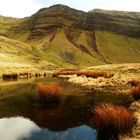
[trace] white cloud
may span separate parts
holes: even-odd
[[[95,8],[105,9],[114,10],[131,11],[140,11],[140,0],[48,0],[44,1],[46,0],[42,1],[48,6],[55,4],[64,4],[72,7],[78,9],[82,10],[87,11],[91,10]]]
[[[33,14],[41,8],[43,7],[47,7],[56,4],[62,4],[67,5],[73,8],[81,10],[87,11],[91,10],[95,8],[105,9],[114,10],[131,11],[139,11],[140,13],[140,0],[0,0],[0,15],[16,17],[22,17],[29,16]]]
[[[12,117],[14,118],[1,118],[0,121],[0,139],[3,140],[19,140],[30,137],[30,135],[33,133],[31,132],[36,132],[40,131],[40,128],[33,122],[28,119],[21,117],[14,117],[16,118]]]
[[[77,4],[73,4],[73,7],[86,11],[87,11],[97,8],[103,9],[114,10],[130,11],[139,11],[140,13],[140,0],[76,0],[78,1],[74,0],[69,0],[70,3],[71,1],[71,6],[73,2]]]
[[[8,16],[17,17],[22,17],[29,16],[34,13],[39,9],[43,6],[42,5],[38,3],[34,0],[0,0],[0,15]]]
[[[112,2],[113,8],[118,10],[131,11],[140,11],[140,0],[118,0],[113,4],[112,0],[107,0],[110,2]]]
[[[47,7],[51,5],[57,4],[61,4],[66,5],[71,7],[78,8],[78,5],[76,5],[80,3],[80,0],[79,1],[77,0],[78,1],[74,0],[46,0],[45,4],[46,4]]]

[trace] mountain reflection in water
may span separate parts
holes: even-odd
[[[3,140],[40,140],[38,139],[45,140],[82,140],[96,140],[96,130],[91,128],[90,127],[86,125],[82,125],[78,127],[70,128],[64,131],[50,131],[49,129],[45,128],[41,128],[37,126],[34,122],[26,118],[20,117],[13,117],[9,118],[4,118],[0,119],[0,139]]]

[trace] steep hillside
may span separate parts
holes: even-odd
[[[40,10],[36,13],[30,17],[22,19],[5,18],[5,20],[1,20],[5,17],[0,18],[1,24],[0,25],[0,35],[2,36],[0,39],[0,47],[2,43],[3,48],[0,48],[0,53],[11,54],[16,57],[18,56],[18,62],[20,60],[25,63],[30,58],[32,65],[42,61],[49,64],[56,65],[61,67],[70,68],[81,68],[89,66],[104,64],[119,63],[140,63],[140,13],[99,10],[98,9],[90,11],[88,13],[81,11],[76,10],[63,5],[56,5],[48,8],[44,8]],[[20,56],[18,55],[22,52]],[[12,61],[16,61],[11,59],[10,59]],[[6,45],[6,47],[3,46]],[[38,60],[38,62],[35,61]]]

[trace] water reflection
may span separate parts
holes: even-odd
[[[25,138],[29,138],[33,132],[39,132],[40,130],[40,128],[34,123],[28,119],[27,119],[20,117],[17,117],[13,118],[4,118],[0,119],[0,139],[3,140],[20,140]]]
[[[82,125],[78,127],[72,128],[70,128],[64,131],[60,131],[58,132],[52,131],[46,128],[40,128],[32,121],[28,119],[21,117],[15,117],[11,118],[4,118],[0,119],[0,139],[5,140],[40,140],[38,139],[45,140],[82,140],[96,140],[96,131],[93,129],[85,125]]]

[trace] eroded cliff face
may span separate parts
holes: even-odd
[[[42,9],[19,25],[19,29],[28,30],[32,31],[31,32],[29,39],[35,38],[41,36],[54,32],[58,29],[62,28],[68,30],[69,28],[69,31],[79,29],[87,31],[93,32],[97,30],[108,31],[115,33],[124,35],[132,37],[136,37],[139,38],[140,36],[140,15],[139,13],[129,12],[107,11],[103,10],[94,10],[86,13],[86,12],[76,10],[63,5],[56,5],[51,7]]]
[[[110,31],[111,32],[120,34],[125,35],[132,37],[140,37],[140,14],[132,12],[128,12],[112,11],[112,12],[110,11],[106,12],[108,11],[98,10],[94,10],[93,12],[89,12],[88,15],[88,19],[92,19],[91,23],[95,26],[95,29],[102,30]]]

